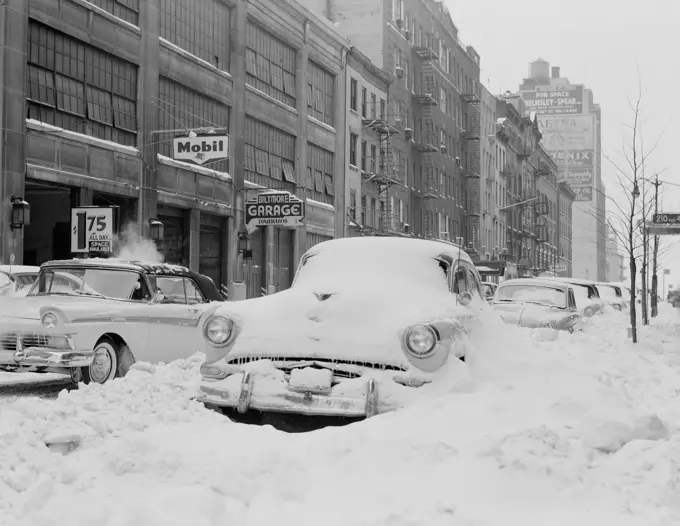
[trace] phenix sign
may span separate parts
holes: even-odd
[[[173,158],[176,160],[186,160],[201,165],[207,162],[224,159],[228,157],[228,143],[229,137],[225,135],[210,135],[208,136],[182,137],[173,139]]]

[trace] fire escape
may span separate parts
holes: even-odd
[[[464,130],[462,134],[467,143],[466,154],[464,165],[464,174],[467,184],[467,201],[465,205],[465,209],[467,224],[468,246],[471,242],[475,250],[479,250],[479,239],[481,208],[481,181],[480,170],[481,158],[480,131],[481,125],[480,98],[474,93],[465,93],[461,95],[465,108]]]
[[[549,213],[549,203],[547,197],[543,196],[535,201],[535,220],[536,224],[535,228],[536,242],[540,245],[550,244]],[[545,164],[543,160],[539,158],[538,166],[534,173],[537,181],[542,176],[547,176],[549,173],[549,169]],[[549,269],[555,266],[554,258],[549,258],[553,261],[540,261],[539,267]],[[547,250],[545,254],[551,254],[553,250]]]
[[[386,108],[381,106],[378,118],[366,118],[362,119],[363,128],[372,130],[378,138],[377,150],[379,155],[378,159],[371,159],[371,171],[361,173],[364,178],[363,184],[373,183],[376,189],[380,208],[379,213],[379,222],[377,230],[383,233],[389,232],[394,230],[395,211],[391,209],[390,189],[393,185],[401,183],[400,179],[399,168],[394,161],[391,143],[391,137],[399,132],[398,128],[389,122],[386,115]],[[389,107],[388,102],[385,106]]]
[[[434,35],[430,33],[427,37],[426,45],[422,47],[414,47],[414,53],[421,61],[421,79],[420,88],[413,98],[413,102],[421,106],[421,127],[416,137],[415,148],[421,153],[421,168],[422,172],[421,185],[418,196],[421,200],[421,206],[423,221],[422,234],[427,238],[438,237],[438,226],[435,222],[435,207],[436,201],[440,196],[440,191],[437,180],[435,157],[439,152],[435,125],[434,106],[438,105],[434,61],[440,60],[434,49]]]

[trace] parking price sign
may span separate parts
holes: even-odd
[[[97,252],[108,253],[113,252],[114,223],[113,207],[78,207],[71,210],[71,253],[80,253]]]
[[[267,192],[259,195],[255,198],[248,200],[245,205],[245,223],[250,228],[255,228],[261,226],[301,226],[305,215],[304,202],[295,196],[287,192]]]

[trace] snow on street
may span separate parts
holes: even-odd
[[[0,524],[18,526],[103,526],[258,525],[273,524],[366,526],[603,525],[669,526],[680,522],[680,316],[669,308],[641,332],[637,347],[626,341],[626,317],[614,313],[591,323],[583,334],[558,334],[548,330],[520,330],[490,318],[472,338],[467,364],[455,364],[456,388],[423,403],[345,427],[292,436],[267,427],[239,425],[191,400],[198,386],[201,357],[157,367],[139,364],[123,379],[61,393],[55,401],[32,397],[0,402]],[[62,434],[82,436],[82,446],[65,456],[49,450],[43,441]]]

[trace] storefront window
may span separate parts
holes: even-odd
[[[199,244],[199,273],[210,277],[219,289],[224,282],[222,274],[223,228],[223,219],[217,216],[213,216],[201,213]]]
[[[189,244],[188,228],[186,228],[187,219],[186,217],[187,211],[181,209],[158,205],[158,218],[164,225],[164,234],[163,238],[159,243],[160,250],[164,256],[165,262],[187,266],[189,265]]]

